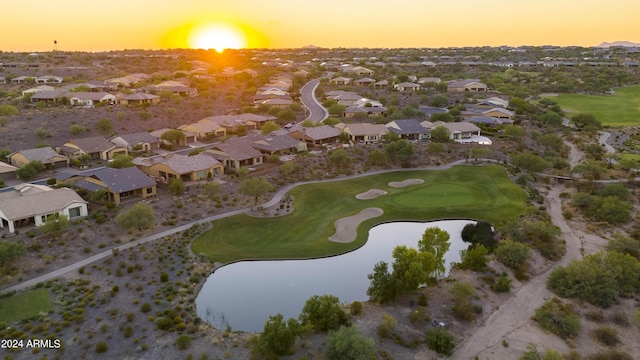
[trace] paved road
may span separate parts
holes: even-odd
[[[300,93],[301,95],[301,101],[305,107],[309,110],[310,113],[307,119],[312,121],[313,123],[317,123],[321,122],[328,117],[328,112],[317,100],[314,93],[320,82],[320,79],[314,79],[305,84],[301,89]]]
[[[266,208],[277,204],[285,195],[289,191],[295,187],[307,184],[323,182],[330,182],[346,180],[366,176],[390,172],[421,170],[444,170],[456,165],[464,164],[467,160],[459,160],[451,163],[438,166],[409,169],[395,169],[383,170],[326,180],[317,180],[294,183],[286,186],[278,190],[270,200],[261,205]],[[0,289],[0,293],[22,290],[26,288],[51,279],[58,277],[112,255],[113,250],[109,249],[85,259],[48,273],[12,286],[6,288]],[[206,224],[216,220],[248,212],[252,209],[250,208],[244,208],[233,211],[216,215],[190,222],[168,230],[155,234],[115,247],[121,251],[142,244],[154,241],[159,239],[188,229],[197,224]]]

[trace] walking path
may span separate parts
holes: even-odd
[[[465,360],[474,359],[476,355],[481,359],[489,359],[496,355],[494,351],[502,347],[502,340],[511,335],[531,322],[531,317],[537,308],[541,306],[552,294],[546,287],[547,279],[553,267],[528,281],[521,287],[489,317],[485,323],[459,345],[452,356],[451,360]],[[581,250],[582,246],[581,236],[577,234],[569,227],[562,214],[562,208],[560,194],[563,190],[562,185],[555,185],[547,194],[548,208],[553,224],[559,227],[563,238],[566,242],[566,253],[557,265],[565,266],[572,260],[582,258]],[[527,336],[529,342],[536,342],[533,332]]]

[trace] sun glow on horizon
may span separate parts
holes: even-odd
[[[188,42],[190,47],[198,49],[214,49],[218,52],[222,52],[225,49],[237,49],[246,48],[248,41],[246,36],[243,31],[233,26],[224,24],[217,24],[213,25],[207,25],[196,28],[190,35]]]

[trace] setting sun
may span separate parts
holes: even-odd
[[[237,49],[247,47],[247,40],[242,31],[226,25],[212,25],[210,26],[202,27],[195,30],[190,37],[189,44],[192,48],[211,49],[221,52],[225,49]]]

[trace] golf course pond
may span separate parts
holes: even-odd
[[[391,265],[393,261],[392,254],[394,248],[399,245],[416,248],[425,230],[430,227],[438,227],[450,233],[450,248],[445,256],[446,260],[447,274],[451,263],[460,261],[460,250],[466,249],[469,244],[462,241],[461,233],[464,226],[475,221],[469,220],[448,220],[428,222],[390,222],[377,225],[370,230],[368,240],[363,246],[349,253],[331,257],[302,260],[241,261],[221,267],[209,276],[196,299],[197,314],[202,319],[218,329],[230,329],[234,331],[261,332],[270,315],[282,314],[285,319],[298,317],[307,299],[315,295],[331,294],[338,297],[341,303],[350,303],[354,301],[368,301],[366,292],[369,284],[368,274],[372,273],[375,264],[383,260]]]

